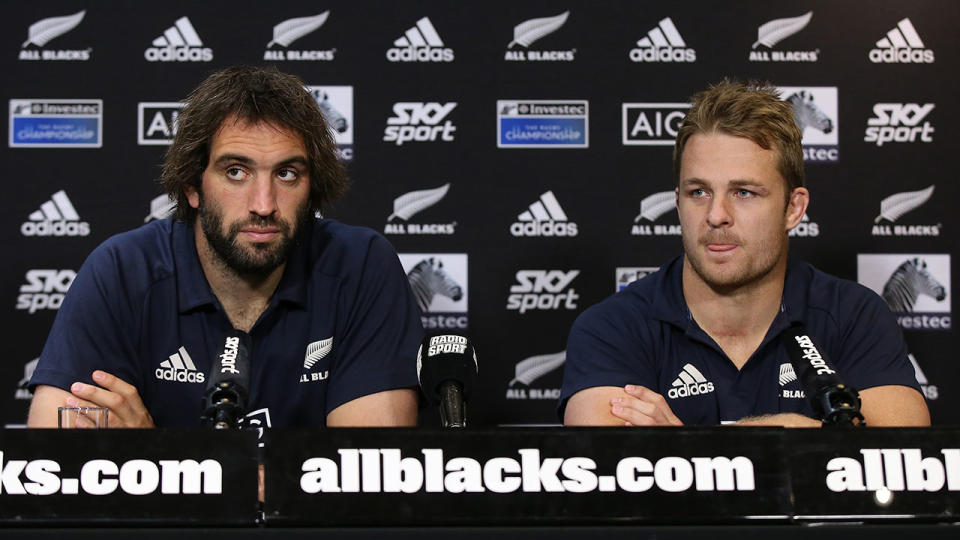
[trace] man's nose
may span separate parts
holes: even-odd
[[[727,206],[730,203],[725,198],[721,197],[712,200],[706,217],[708,225],[712,227],[718,227],[729,226],[732,222],[732,216]]]
[[[262,216],[268,216],[273,214],[277,210],[276,187],[269,175],[265,176],[259,175],[251,185],[251,192],[249,196],[248,208],[250,212]]]

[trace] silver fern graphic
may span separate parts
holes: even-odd
[[[330,14],[329,10],[315,16],[289,19],[274,26],[273,31],[273,39],[266,45],[269,47],[276,43],[286,47],[296,40],[314,31],[324,24]]]
[[[880,215],[875,218],[875,223],[879,222],[883,219],[893,222],[906,213],[920,206],[930,199],[936,185],[932,185],[922,190],[898,193],[884,198],[881,202],[881,208]]]
[[[447,193],[450,183],[448,183],[436,188],[432,189],[412,191],[394,199],[393,208],[393,213],[388,217],[388,221],[398,217],[406,221],[415,214],[439,202]]]
[[[753,44],[752,48],[756,48],[761,44],[772,47],[780,41],[802,30],[809,22],[814,12],[810,11],[805,14],[797,17],[776,19],[768,22],[762,25],[758,28],[758,40]]]
[[[22,48],[32,43],[39,47],[41,47],[51,40],[75,28],[83,20],[85,13],[85,9],[72,15],[48,18],[39,21],[31,25],[28,30],[28,40],[23,43]]]
[[[923,385],[928,385],[929,381],[920,367],[919,364],[912,353],[908,353],[908,358],[912,365],[915,371],[915,375],[917,382]]]
[[[508,383],[512,385],[519,382],[529,386],[533,381],[558,368],[564,364],[566,352],[562,351],[557,353],[534,356],[523,360],[518,363],[515,368],[515,378]]]
[[[308,345],[303,366],[306,370],[312,368],[318,361],[326,356],[332,349],[333,336],[332,337],[311,343]]]
[[[569,15],[569,10],[559,15],[551,17],[537,18],[526,21],[514,27],[514,39],[508,44],[508,48],[516,44],[527,47],[537,40],[557,30],[565,23]]]
[[[779,382],[780,386],[784,386],[789,383],[797,380],[797,376],[793,367],[791,363],[782,363],[779,369]]]
[[[637,223],[640,219],[644,218],[650,221],[654,221],[662,215],[676,208],[676,195],[674,191],[666,191],[653,194],[645,198],[641,202],[641,213],[633,220]]]

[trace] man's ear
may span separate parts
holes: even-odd
[[[806,188],[798,187],[791,192],[786,209],[786,229],[790,230],[797,226],[801,221],[809,205],[809,192]]]
[[[184,188],[184,192],[191,207],[195,209],[199,208],[200,200],[200,195],[197,189],[189,185]]]

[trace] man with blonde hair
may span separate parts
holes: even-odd
[[[818,426],[778,336],[794,325],[804,325],[826,357],[832,360],[846,383],[860,391],[863,415],[869,426],[929,425],[929,414],[897,323],[881,298],[865,287],[821,272],[807,263],[788,257],[788,231],[800,223],[808,205],[800,132],[790,107],[769,84],[723,81],[694,96],[691,108],[678,132],[674,154],[677,206],[681,222],[683,255],[587,311],[576,320],[569,337],[560,409],[566,425],[711,425],[734,422],[751,425]]]

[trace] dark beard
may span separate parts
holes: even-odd
[[[223,213],[218,206],[206,203],[201,195],[200,205],[198,209],[200,225],[208,244],[211,246],[220,263],[236,274],[264,277],[286,262],[292,250],[309,224],[311,218],[310,205],[306,203],[297,211],[294,228],[289,221],[270,216],[252,216],[247,221],[233,223],[224,235],[223,230]],[[270,226],[277,227],[281,234],[280,240],[277,244],[261,243],[252,244],[249,248],[237,244],[237,237],[243,228],[251,225],[259,227]]]

